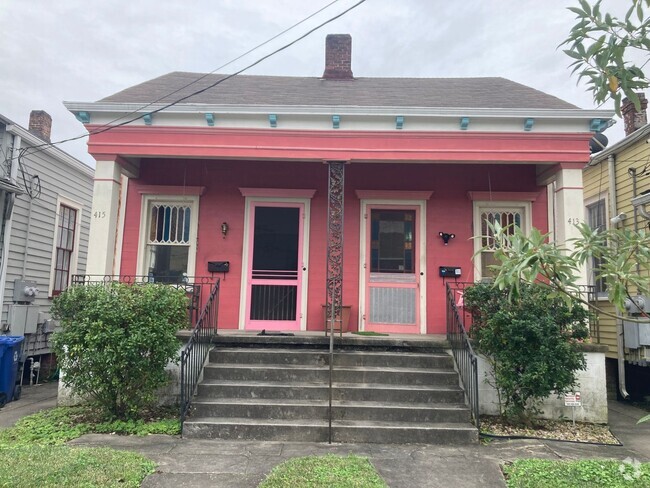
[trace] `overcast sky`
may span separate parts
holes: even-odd
[[[53,142],[85,133],[82,125],[64,108],[62,101],[95,101],[128,87],[172,71],[209,72],[325,6],[330,0],[21,0],[0,0],[0,113],[26,128],[31,109],[44,109],[53,117]],[[364,4],[251,70],[248,74],[319,76],[323,73],[325,35],[329,33],[350,33],[353,40],[352,70],[355,76],[418,77],[504,77],[556,96],[585,109],[595,108],[590,95],[569,76],[569,58],[556,48],[575,22],[574,15],[565,7],[578,4],[578,0],[461,0],[367,0]],[[314,18],[222,71],[230,73],[283,45],[358,1],[340,0]],[[63,144],[61,148],[94,167],[84,140]],[[630,0],[604,0],[603,10],[621,13]],[[607,131],[611,143],[623,137],[622,122]]]

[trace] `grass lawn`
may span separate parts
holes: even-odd
[[[351,455],[345,457],[328,454],[324,456],[311,456],[291,459],[275,467],[267,477],[258,487],[261,488],[387,488],[387,485],[367,458]]]
[[[87,433],[110,433],[144,435],[156,433],[173,435],[179,433],[180,426],[177,418],[165,418],[165,415],[149,416],[146,420],[124,421],[105,421],[97,411],[89,407],[77,407],[61,407],[43,411],[20,419],[13,428],[0,430],[0,487],[138,487],[146,476],[154,471],[155,463],[135,453],[105,448],[76,448],[63,445],[68,441]]]
[[[56,446],[23,445],[15,447],[0,447],[0,487],[38,487],[43,488],[58,487],[139,487],[143,479],[155,470],[155,463],[135,453],[121,451],[105,448],[72,448],[65,446]]]
[[[624,462],[609,460],[594,460],[560,461],[533,459],[523,459],[504,466],[503,470],[506,477],[508,488],[617,488],[650,488],[650,463]]]
[[[131,435],[163,434],[176,435],[180,433],[180,425],[177,415],[174,419],[159,415],[150,417],[145,420],[109,421],[103,419],[97,411],[87,406],[78,407],[60,407],[44,411],[25,417],[17,422],[14,427],[0,431],[0,447],[7,445],[27,444],[48,445],[59,445],[88,433],[113,433]]]

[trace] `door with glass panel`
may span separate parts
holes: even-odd
[[[304,204],[296,203],[252,202],[250,206],[249,222],[248,267],[246,319],[246,329],[257,330],[300,330],[302,281],[304,271],[303,252]]]
[[[419,315],[420,297],[420,261],[418,245],[420,237],[418,233],[419,207],[403,206],[368,206],[366,216],[366,260],[364,264],[366,281],[364,328],[369,331],[399,333],[420,333]]]

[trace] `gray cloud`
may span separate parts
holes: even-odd
[[[173,70],[209,72],[327,4],[327,0],[277,0],[264,2],[257,0],[193,0],[186,2],[166,0],[57,0],[3,0],[0,6],[0,113],[25,127],[31,109],[44,109],[53,116],[53,141],[79,135],[84,129],[63,106],[61,101],[92,101]],[[318,76],[323,71],[324,38],[327,33],[350,33],[353,38],[353,69],[355,76],[417,76],[446,77],[501,76],[529,85],[585,108],[594,108],[590,95],[569,76],[569,60],[557,47],[574,23],[573,14],[565,9],[565,1],[529,2],[510,0],[469,0],[452,2],[440,0],[368,0],[365,4],[292,47],[257,66],[249,73]],[[342,0],[295,30],[223,71],[231,72],[269,52],[355,2]],[[64,150],[92,165],[83,140],[61,146]],[[607,132],[611,141],[622,137],[622,123]],[[603,6],[621,8],[620,3]]]

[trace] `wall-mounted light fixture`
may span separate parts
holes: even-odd
[[[223,222],[221,225],[221,231],[224,239],[225,239],[228,233],[229,229],[228,223],[227,222]]]
[[[444,245],[448,245],[448,244],[450,240],[451,239],[455,238],[455,234],[451,233],[439,232],[439,235],[442,239],[444,243]]]

